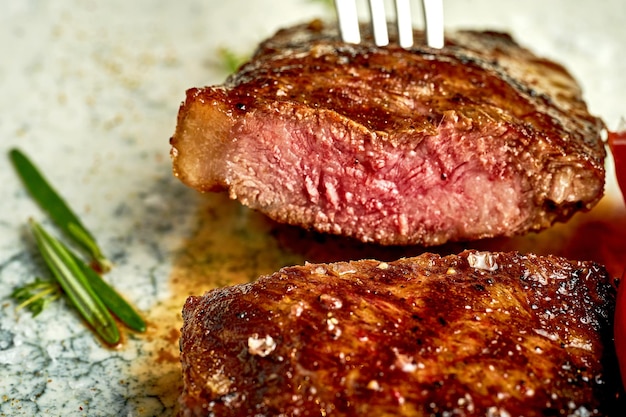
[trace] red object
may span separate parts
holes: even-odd
[[[615,163],[615,169],[618,183],[622,191],[622,194],[626,201],[626,126],[625,129],[618,132],[609,132],[608,137],[609,146],[613,155]]]
[[[616,306],[614,321],[614,335],[615,345],[622,377],[622,383],[626,386],[626,281],[626,269],[621,280],[621,285],[619,285]]]
[[[626,388],[626,269],[625,269],[619,286],[616,306],[614,328],[614,339],[622,377],[622,381]],[[622,130],[618,132],[609,132],[608,139],[610,148],[614,158],[616,175],[618,183],[622,192],[622,195],[626,202],[626,130]]]

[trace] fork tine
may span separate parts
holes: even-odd
[[[374,37],[375,44],[378,46],[385,46],[389,44],[388,30],[387,25],[387,20],[385,11],[384,0],[369,0],[370,15],[371,15],[372,30]]]
[[[335,4],[338,17],[339,27],[342,40],[348,43],[360,43],[361,39],[360,34],[356,4],[356,0],[335,0]]]
[[[411,13],[410,0],[395,0],[396,14],[399,44],[403,48],[410,48],[413,44],[413,31]]]
[[[427,45],[433,48],[442,48],[444,45],[443,0],[423,0],[424,19],[426,32],[426,39]]]
[[[422,6],[424,18],[427,46],[434,48],[442,48],[444,44],[443,0],[422,0]],[[356,0],[334,0],[335,4],[341,37],[344,42],[353,43],[360,43],[361,41]],[[413,30],[412,26],[410,0],[394,0],[396,9],[398,40],[401,47],[408,48],[413,45]],[[389,39],[385,9],[384,0],[368,0],[370,11],[371,21],[375,44],[379,46],[385,46],[389,44]]]

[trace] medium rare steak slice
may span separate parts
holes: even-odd
[[[508,236],[546,228],[556,221],[566,221],[576,210],[591,208],[603,195],[605,150],[601,140],[602,122],[589,114],[577,84],[562,66],[535,56],[502,33],[462,31],[448,34],[446,46],[441,51],[419,46],[406,51],[395,45],[379,48],[370,43],[353,45],[340,42],[335,31],[317,22],[280,31],[260,46],[254,58],[220,86],[190,89],[179,113],[177,128],[171,140],[174,173],[185,183],[201,191],[228,190],[230,196],[276,220],[321,231],[354,237],[366,242],[431,245],[496,236]]]
[[[371,260],[290,267],[252,283],[213,290],[202,296],[189,297],[184,307],[181,343],[184,389],[180,400],[184,416],[607,416],[613,408],[618,385],[611,333],[611,318],[616,295],[605,270],[592,262],[574,262],[555,257],[469,251],[445,257],[428,254],[387,263]]]

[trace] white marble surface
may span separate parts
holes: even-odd
[[[159,362],[139,371],[135,365],[145,359],[145,338],[131,334],[123,348],[112,351],[101,346],[67,305],[56,303],[35,319],[24,311],[17,311],[8,296],[14,287],[45,271],[32,250],[32,243],[24,227],[28,216],[43,220],[44,216],[26,195],[4,156],[16,145],[32,157],[88,225],[117,265],[107,278],[145,313],[150,322],[153,306],[171,296],[168,284],[172,259],[190,232],[199,197],[171,176],[168,139],[174,128],[178,105],[189,87],[221,82],[226,74],[215,51],[224,46],[245,54],[278,27],[320,16],[332,16],[332,10],[312,0],[240,0],[216,1],[112,0],[104,2],[89,0],[4,0],[0,6],[0,215],[0,416],[167,416],[176,413],[171,394],[157,388]],[[581,82],[592,113],[602,116],[612,129],[626,113],[626,3],[621,0],[583,1],[446,0],[445,11],[448,26],[507,29],[523,44],[566,65]],[[609,195],[617,192],[610,172]]]

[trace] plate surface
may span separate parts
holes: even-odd
[[[278,226],[221,195],[201,196],[181,184],[171,175],[168,140],[174,129],[178,107],[188,87],[220,83],[228,74],[218,50],[225,48],[237,54],[248,55],[259,41],[273,33],[277,28],[317,17],[334,18],[333,9],[323,1],[307,0],[152,1],[4,0],[0,20],[0,152],[4,159],[10,147],[20,147],[35,161],[97,237],[116,267],[105,277],[143,312],[150,326],[146,335],[126,334],[123,346],[114,350],[101,346],[66,303],[56,303],[34,318],[8,298],[13,288],[46,273],[24,224],[30,216],[50,226],[16,178],[6,158],[0,164],[0,356],[0,416],[173,416],[181,383],[178,356],[180,313],[185,297],[221,285],[244,282],[288,264],[365,257],[392,258],[414,253],[415,247],[399,251],[350,245],[337,239],[314,239],[288,227]],[[616,129],[621,117],[626,117],[626,24],[626,2],[615,0],[599,2],[563,0],[541,1],[445,0],[446,26],[508,30],[522,44],[565,65],[581,83],[591,111],[604,119],[609,128]],[[578,215],[568,224],[522,238],[477,243],[471,247],[558,254],[606,263],[616,275],[626,262],[623,246],[626,241],[626,215],[609,157],[606,198],[592,212]],[[440,249],[447,252],[463,249],[458,245]],[[421,25],[420,10],[415,7],[415,21]]]

